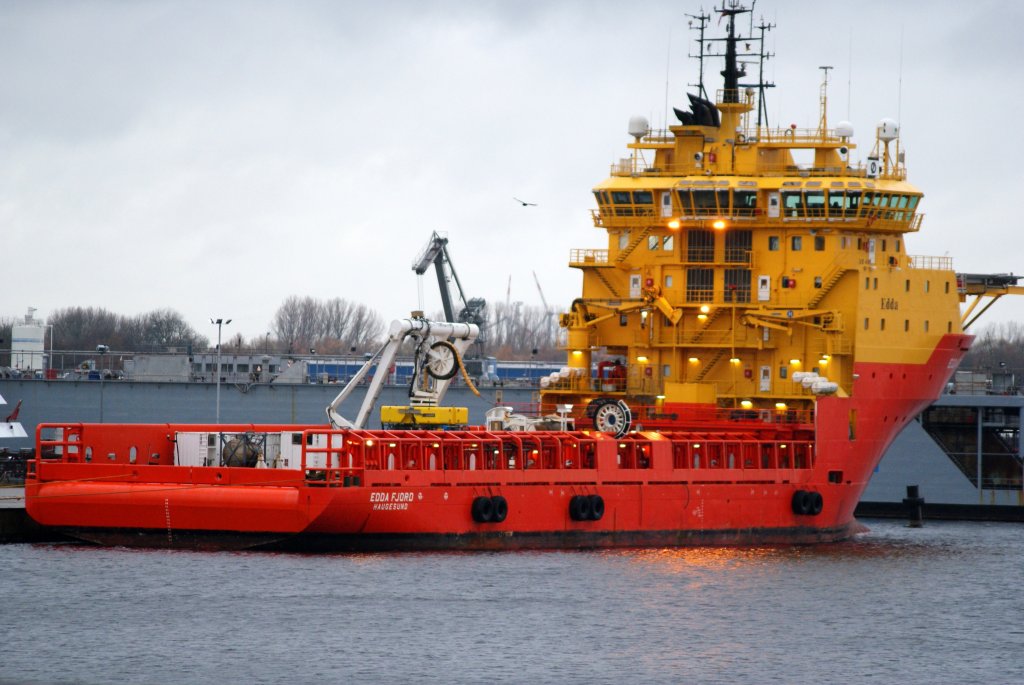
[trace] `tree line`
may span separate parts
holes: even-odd
[[[366,305],[339,298],[322,300],[311,297],[290,296],[281,303],[270,322],[268,334],[247,339],[241,333],[225,339],[222,347],[235,351],[270,352],[281,354],[345,354],[375,351],[385,341],[386,329],[384,318]],[[216,343],[192,327],[179,312],[167,307],[136,315],[123,315],[101,307],[72,306],[54,310],[44,322],[52,328],[52,347],[56,350],[92,350],[102,344],[119,351],[164,352],[171,350],[200,352],[212,349]],[[559,329],[555,312],[542,307],[513,302],[487,305],[483,353],[503,359],[556,360],[565,353],[559,349]],[[0,348],[9,350],[12,330],[22,319],[0,316]],[[48,332],[45,347],[51,345]],[[434,314],[436,320],[444,317],[440,314]]]

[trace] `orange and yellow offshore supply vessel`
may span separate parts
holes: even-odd
[[[910,256],[905,239],[922,228],[921,192],[908,183],[896,123],[883,119],[866,163],[854,163],[851,124],[827,125],[826,68],[817,128],[768,127],[762,77],[747,85],[738,43],[763,73],[763,25],[740,31],[750,11],[731,4],[717,10],[727,31],[722,38],[708,39],[709,15],[696,16],[701,77],[677,125],[655,132],[642,117],[630,121],[631,152],[595,190],[594,225],[607,232],[607,248],[574,250],[570,261],[583,275],[583,293],[560,320],[567,333],[567,367],[541,387],[542,410],[557,416],[546,424],[519,419],[499,406],[483,428],[439,430],[461,422],[456,412],[432,405],[430,392],[415,392],[409,407],[386,409],[388,430],[365,430],[366,411],[352,424],[332,416],[332,426],[50,424],[37,428],[37,456],[26,484],[27,512],[37,521],[95,542],[168,546],[276,546],[339,549],[510,548],[832,541],[859,531],[852,513],[872,471],[899,430],[938,395],[972,342],[964,327],[980,298],[1016,291],[1016,277],[957,276],[949,258]],[[460,348],[476,331],[414,317],[392,332],[415,338],[431,383],[444,384],[455,374]],[[724,86],[713,99],[703,89],[704,64],[711,57],[724,57]],[[973,295],[975,303],[962,314],[960,305]]]

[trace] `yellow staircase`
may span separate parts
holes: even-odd
[[[836,266],[823,281],[821,289],[808,300],[807,309],[814,309],[831,289],[849,269],[843,266]]]
[[[653,228],[649,226],[637,233],[637,234],[624,249],[620,251],[615,260],[617,264],[621,264],[646,237]]]
[[[618,299],[621,297],[619,294],[605,275],[602,268],[593,267],[593,271],[598,278],[605,286],[614,298]]]
[[[719,348],[716,352],[703,367],[694,382],[701,383],[703,380],[715,365],[719,362],[726,352],[725,348]]]

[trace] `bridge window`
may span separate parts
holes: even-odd
[[[626,191],[614,191],[611,193],[613,202],[615,205],[615,215],[620,216],[633,216],[632,197],[631,193]]]
[[[668,251],[672,251],[674,248],[674,236],[670,235],[662,236],[662,249]]]
[[[658,236],[653,235],[648,237],[648,249],[652,251],[656,251],[659,249],[660,241]]]
[[[756,191],[737,190],[733,192],[733,202],[732,211],[733,215],[743,217],[755,215],[757,204],[757,195]]]
[[[849,191],[845,192],[837,190],[838,191],[829,191],[828,195],[829,203],[829,216],[834,218],[837,217],[852,217],[856,216],[860,206],[861,200],[861,191]]]
[[[653,195],[651,191],[633,191],[633,204],[639,204],[649,205],[653,204]]]
[[[688,189],[684,190],[679,190],[677,193],[680,202],[682,215],[687,216],[695,215],[695,211],[693,207],[690,191]]]
[[[796,251],[800,251],[802,248],[802,236],[791,236],[791,250]]]
[[[814,251],[825,251],[825,237],[817,234],[814,238]]]
[[[817,191],[815,192],[805,192],[804,197],[807,211],[806,215],[809,217],[825,217],[825,196],[824,191]]]
[[[692,194],[695,215],[713,215],[719,213],[718,203],[716,197],[719,191],[709,190],[694,190]],[[728,191],[721,191],[727,194]]]
[[[768,236],[768,247],[769,251],[778,251],[780,248],[780,241],[779,236]]]
[[[785,216],[794,217],[798,217],[803,216],[803,197],[801,192],[786,192],[782,193],[783,206]]]

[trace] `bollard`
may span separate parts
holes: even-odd
[[[909,527],[923,527],[923,507],[925,502],[924,498],[919,496],[919,485],[909,485],[906,487],[907,493],[907,497],[903,499],[903,503],[907,510],[909,521],[908,523]]]

